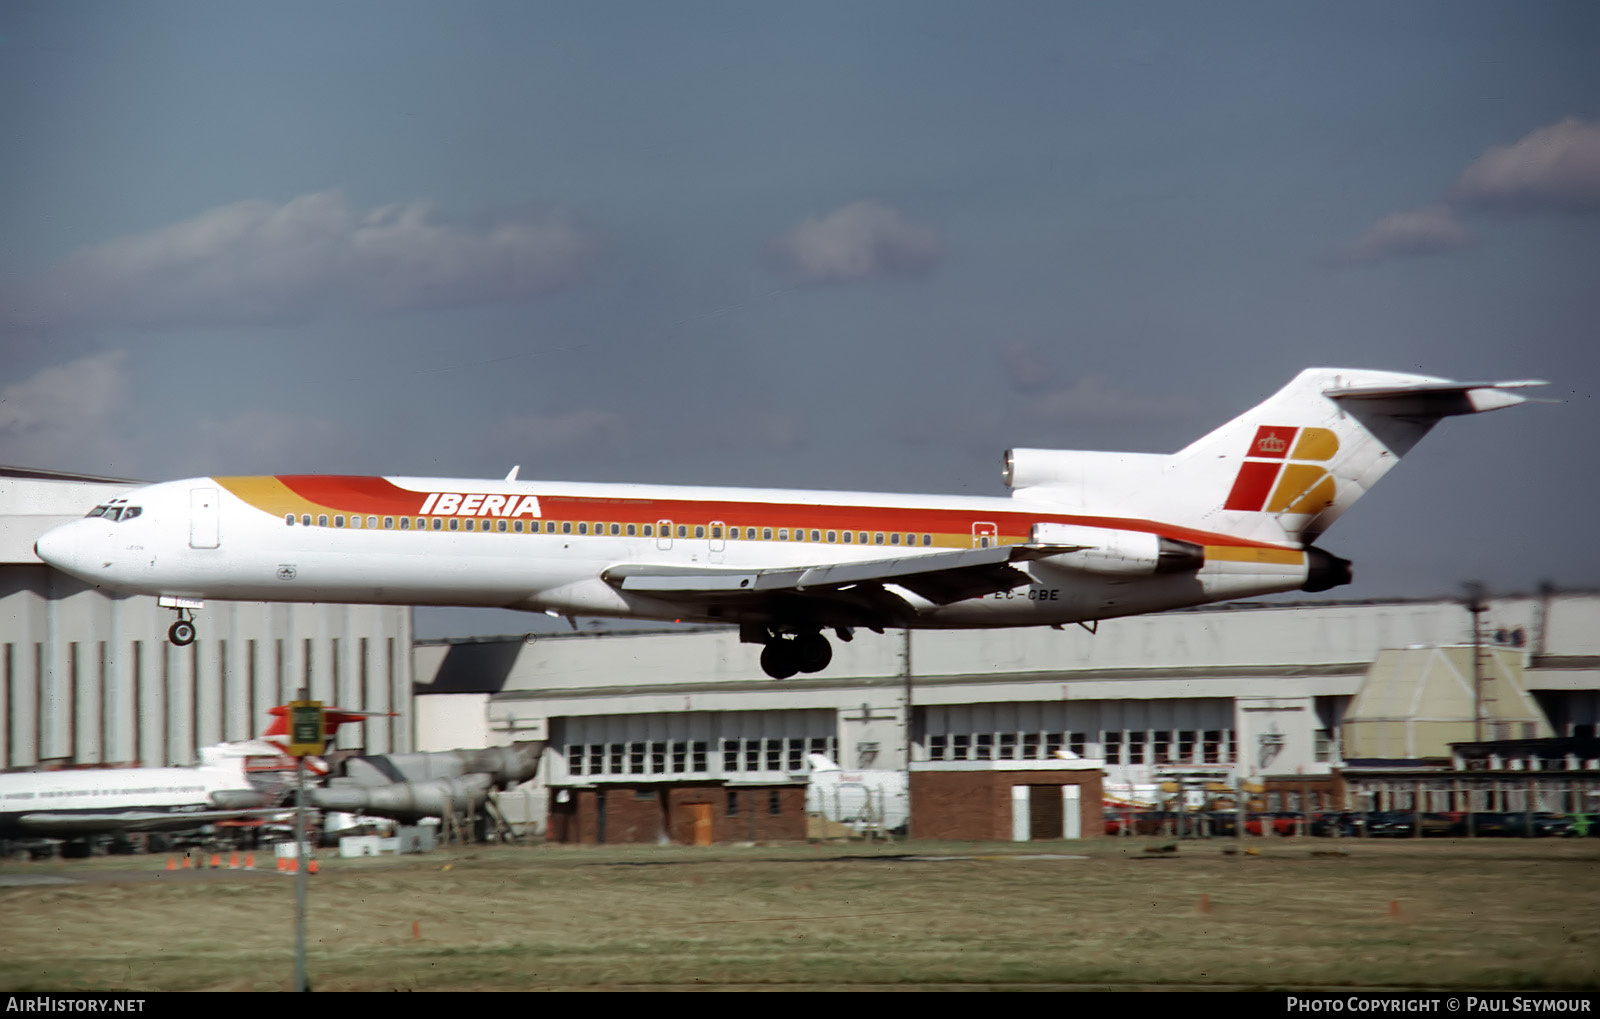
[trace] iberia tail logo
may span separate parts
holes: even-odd
[[[1231,510],[1316,515],[1333,503],[1336,493],[1335,482],[1325,465],[1339,450],[1337,435],[1329,429],[1310,427],[1260,426],[1250,444],[1223,508]]]

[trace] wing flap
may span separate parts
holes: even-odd
[[[926,591],[943,592],[935,601],[960,600],[947,595],[969,588],[981,594],[1006,589],[1026,581],[1026,575],[1006,565],[1015,560],[1039,558],[1060,551],[1050,546],[1009,545],[919,554],[886,559],[750,570],[633,564],[618,565],[603,571],[603,579],[624,591],[662,597],[749,596],[834,590],[858,584],[891,583],[922,593]]]

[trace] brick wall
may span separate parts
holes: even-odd
[[[974,771],[911,772],[909,788],[912,808],[911,837],[916,838],[968,839],[1008,841],[1012,839],[1012,787],[1016,785],[1043,786],[1080,785],[1080,818],[1083,837],[1103,835],[1103,774],[1097,771]]]
[[[657,843],[664,831],[672,843],[694,844],[695,804],[710,806],[713,842],[804,840],[806,833],[805,786],[791,785],[729,788],[718,783],[652,785],[647,787],[607,786],[571,790],[568,804],[552,802],[547,831],[552,842],[595,844],[601,843],[600,806],[604,794],[604,844]]]

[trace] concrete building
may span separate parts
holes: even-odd
[[[186,648],[170,645],[166,633],[175,616],[152,598],[112,594],[91,588],[48,567],[32,553],[38,534],[132,488],[138,482],[0,467],[0,770],[87,766],[195,764],[199,747],[259,734],[270,706],[285,702],[302,686],[324,702],[352,709],[403,712],[394,718],[374,718],[341,731],[339,748],[383,752],[411,750],[411,610],[385,606],[305,605],[211,602],[198,614],[200,637]]]
[[[1340,743],[1346,710],[1385,649],[1470,642],[1474,619],[1457,601],[1233,605],[1116,620],[1090,630],[910,631],[861,636],[840,648],[826,673],[783,682],[761,678],[751,650],[731,629],[421,643],[416,653],[420,714],[459,735],[494,742],[548,739],[541,779],[515,807],[534,826],[587,790],[608,789],[607,801],[696,784],[771,789],[805,782],[804,754],[826,752],[846,768],[909,769],[913,781],[912,832],[932,832],[949,818],[926,814],[939,773],[981,773],[986,817],[961,830],[1017,831],[1016,797],[1050,796],[1017,788],[1068,783],[1055,762],[1075,758],[1105,770],[1104,795],[1148,800],[1168,777],[1192,771],[1244,778],[1263,785],[1274,809],[1340,806]],[[1486,638],[1521,666],[1521,680],[1556,735],[1591,735],[1600,711],[1600,597],[1590,593],[1491,599],[1482,623]],[[1078,793],[1084,818],[1097,813],[1100,796],[1085,787]],[[680,823],[668,806],[653,831],[660,838]],[[1027,780],[1005,781],[1007,770],[1028,771]]]

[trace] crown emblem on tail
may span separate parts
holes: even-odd
[[[1268,435],[1261,438],[1257,444],[1259,449],[1263,452],[1270,453],[1283,453],[1287,448],[1287,442],[1282,438],[1276,435]]]

